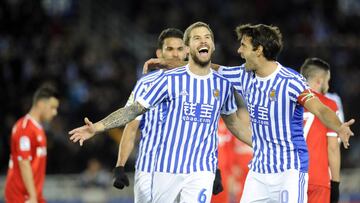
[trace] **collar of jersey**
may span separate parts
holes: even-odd
[[[282,65],[280,63],[276,62],[277,63],[277,67],[275,71],[269,75],[265,77],[260,77],[255,74],[256,79],[260,81],[266,81],[271,79],[274,78],[281,69]]]
[[[26,114],[26,118],[30,120],[31,120],[31,121],[37,128],[42,129],[42,125],[33,118],[30,114]]]
[[[206,75],[200,76],[201,75],[197,75],[191,72],[189,68],[189,64],[188,63],[185,67],[187,72],[191,77],[204,80],[205,79],[211,78],[209,77],[213,74],[213,70],[211,69],[210,68],[210,73]]]

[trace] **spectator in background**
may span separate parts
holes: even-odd
[[[102,165],[98,160],[98,159],[93,158],[88,161],[88,162],[86,170],[82,173],[81,179],[80,181],[83,188],[95,187],[104,188],[108,187],[111,178],[109,174],[106,170],[103,169]]]
[[[57,92],[53,86],[47,85],[42,85],[34,94],[32,107],[28,113],[17,121],[12,129],[11,140],[11,150],[8,173],[5,188],[5,201],[8,203],[17,203],[21,202],[36,203],[42,203],[46,202],[42,193],[46,170],[47,144],[47,139],[42,124],[46,122],[50,122],[57,114],[57,110],[59,106],[59,102]]]
[[[80,182],[81,186],[83,189],[81,196],[82,196],[82,200],[87,203],[102,203],[107,201],[107,196],[106,189],[110,186],[109,183],[111,180],[111,176],[109,172],[105,170],[104,169],[102,165],[99,161],[98,159],[92,158],[88,161],[87,167],[85,170],[81,175]]]

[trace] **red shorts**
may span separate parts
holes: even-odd
[[[323,202],[325,203],[330,202],[330,188],[322,186],[316,185],[310,185],[309,183],[308,188],[308,203],[318,203]]]
[[[21,194],[10,194],[12,195],[6,194],[5,197],[5,202],[8,203],[24,203],[26,202],[28,198],[25,196]],[[46,200],[41,196],[42,197],[38,197],[38,203],[46,203]]]

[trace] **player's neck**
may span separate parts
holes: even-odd
[[[210,73],[210,69],[211,63],[210,63],[204,67],[203,67],[196,63],[192,60],[189,60],[189,69],[192,73],[196,75],[203,76],[208,75]]]
[[[259,59],[258,64],[257,62],[257,67],[258,67],[255,72],[258,77],[266,77],[270,75],[275,71],[276,71],[278,64],[277,65],[276,61],[269,61],[265,59]]]
[[[33,119],[39,123],[41,123],[40,117],[40,113],[33,107],[32,107],[28,114],[30,115],[32,119]]]

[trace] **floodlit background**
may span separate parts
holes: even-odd
[[[122,191],[112,189],[111,172],[116,163],[117,151],[122,129],[116,129],[93,139],[81,147],[69,141],[67,132],[74,127],[81,125],[85,116],[95,121],[124,105],[141,71],[144,61],[155,56],[156,42],[158,34],[167,27],[175,27],[183,30],[195,21],[203,21],[209,24],[215,33],[216,50],[214,62],[226,65],[239,65],[244,62],[236,52],[239,45],[234,30],[237,25],[247,23],[260,23],[278,25],[283,34],[285,47],[279,58],[280,63],[298,70],[305,58],[316,56],[328,61],[332,68],[331,91],[339,94],[342,99],[346,119],[359,117],[360,101],[360,0],[255,0],[251,1],[213,0],[202,1],[190,0],[130,0],[126,2],[114,0],[0,0],[0,191],[0,202],[3,202],[3,189],[8,163],[10,130],[15,121],[29,110],[33,92],[39,84],[45,81],[55,81],[61,91],[61,102],[58,117],[46,127],[48,138],[48,151],[47,180],[44,192],[49,203],[116,202],[133,202],[132,186]],[[342,166],[341,199],[343,203],[360,201],[360,119],[352,128],[356,135],[351,141],[351,148],[347,150],[342,149]],[[127,164],[127,171],[132,172],[136,152]],[[96,182],[88,182],[89,174],[97,174]]]

